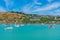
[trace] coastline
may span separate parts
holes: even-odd
[[[27,14],[20,12],[0,12],[0,24],[43,24],[41,23],[46,24],[60,24],[60,16],[52,16],[50,15],[46,16],[48,15],[43,15],[31,14]]]

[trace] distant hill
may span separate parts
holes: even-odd
[[[15,24],[22,24],[26,23],[24,24],[31,23],[35,23],[33,24],[38,23],[40,24],[41,23],[51,23],[53,21],[56,23],[60,23],[60,16],[56,16],[46,15],[42,15],[32,14],[28,14],[21,12],[16,12],[12,11],[10,12],[0,12],[0,23],[7,24],[12,24],[10,23]]]

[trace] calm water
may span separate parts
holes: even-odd
[[[56,24],[55,23],[54,28],[49,28],[49,24],[43,24],[45,25],[39,24],[24,24],[24,26],[19,25],[19,27],[17,27],[13,24],[0,24],[0,40],[60,40],[60,24]],[[3,30],[7,27],[13,27],[13,29],[11,30]]]

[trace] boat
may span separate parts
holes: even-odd
[[[17,25],[16,23],[15,27],[19,27],[18,23]]]
[[[19,25],[22,26],[24,26],[24,24]]]
[[[52,24],[50,24],[49,28],[53,28],[55,26]]]
[[[44,25],[44,23],[40,23],[43,25]]]
[[[5,30],[12,30],[14,28],[12,27],[6,27]]]

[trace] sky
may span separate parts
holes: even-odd
[[[60,15],[60,0],[0,0],[0,12],[5,12],[14,11],[23,12],[29,14],[33,14],[46,15]]]

